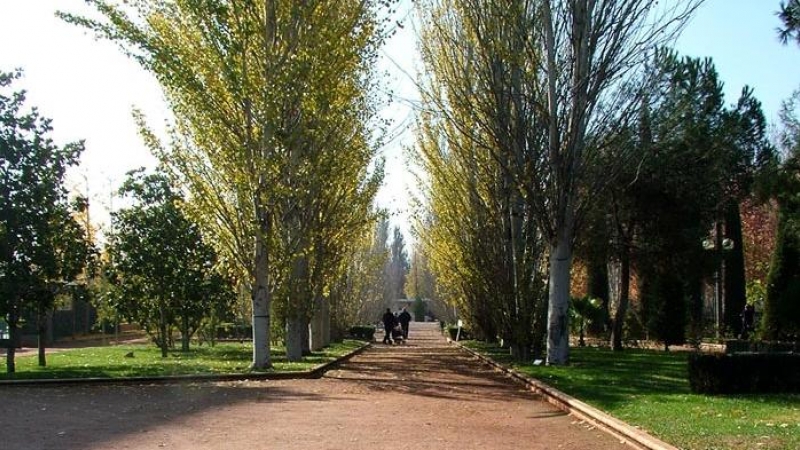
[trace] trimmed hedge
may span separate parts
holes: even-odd
[[[790,353],[738,353],[736,354],[692,354],[689,358],[688,367],[691,390],[696,393],[710,394],[773,393],[800,392],[800,354]]]
[[[800,353],[800,341],[794,342],[766,341],[732,340],[727,340],[725,343],[725,352],[730,354],[732,353],[747,352],[764,353],[789,352]]]
[[[350,328],[349,332],[351,336],[356,339],[371,341],[374,339],[374,335],[376,331],[375,326],[365,325],[358,325]]]

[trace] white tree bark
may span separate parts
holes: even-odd
[[[637,73],[649,58],[649,52],[676,34],[702,0],[674,0],[662,6],[655,0],[541,0],[542,29],[541,38],[545,58],[544,77],[547,83],[546,104],[540,109],[547,111],[548,165],[549,193],[545,192],[547,221],[543,228],[551,236],[550,281],[548,320],[548,364],[564,364],[568,363],[568,330],[566,317],[569,298],[569,277],[576,223],[593,195],[614,178],[616,169],[627,162],[624,157],[608,162],[602,170],[588,170],[587,166],[601,154],[601,146],[596,140],[601,136],[613,136],[614,127],[625,122],[635,110],[639,93],[635,88],[640,79]]]
[[[551,246],[550,263],[548,320],[547,365],[566,365],[569,361],[569,328],[568,313],[570,294],[570,276],[573,250],[571,239],[562,238]]]

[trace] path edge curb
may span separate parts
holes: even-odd
[[[314,379],[321,378],[326,371],[362,352],[372,346],[372,342],[364,342],[361,346],[331,361],[318,365],[311,369],[303,371],[285,372],[216,374],[183,375],[142,377],[94,378],[65,378],[41,379],[0,380],[0,388],[13,387],[52,386],[97,385],[122,385],[145,384],[176,384],[198,382],[280,380],[303,379]]]
[[[601,429],[633,447],[642,450],[679,450],[679,448],[667,443],[608,414],[538,380],[523,374],[513,369],[503,365],[480,353],[448,338],[448,342],[488,364],[495,369],[524,384],[530,390],[540,395],[549,403],[564,411]]]
[[[340,357],[326,363],[317,366],[309,371],[313,375],[309,378],[321,378],[327,371],[332,369],[344,362],[361,353],[372,346],[372,342],[364,342],[360,347]]]

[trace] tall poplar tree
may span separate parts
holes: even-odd
[[[310,213],[312,194],[334,199],[346,208],[353,196],[368,197],[374,192],[375,179],[366,182],[367,168],[374,155],[374,141],[368,131],[375,110],[369,92],[373,86],[372,63],[381,39],[375,1],[317,0],[294,2],[243,0],[211,1],[171,0],[142,0],[119,6],[100,0],[89,0],[103,19],[94,19],[63,14],[64,19],[89,28],[115,42],[159,80],[175,117],[170,148],[165,150],[152,133],[143,130],[149,144],[191,193],[192,211],[213,238],[223,258],[230,263],[252,291],[253,368],[271,366],[269,346],[273,297],[283,302],[284,318],[297,328],[296,320],[306,319],[309,293],[301,283],[286,285],[293,279],[310,274],[309,250],[312,246],[311,228],[303,219]],[[349,176],[348,183],[326,185],[326,176]],[[339,226],[343,223],[324,218],[323,226]],[[341,160],[348,168],[340,171],[334,161]],[[292,345],[294,359],[302,346]]]
[[[432,105],[456,131],[477,145],[491,141],[492,156],[502,169],[505,187],[511,192],[507,210],[512,236],[522,236],[524,228],[520,205],[530,205],[530,217],[547,245],[549,262],[547,363],[554,364],[568,363],[568,316],[570,273],[576,231],[592,198],[616,177],[617,172],[631,161],[625,153],[607,157],[608,140],[630,121],[639,103],[640,76],[652,49],[673,38],[702,0],[659,2],[655,0],[541,0],[498,3],[484,0],[433,0],[421,3],[421,9],[436,13],[423,13],[424,28],[431,34],[422,44],[437,56],[425,62],[434,67],[438,64],[443,70],[433,70],[431,96],[458,86],[457,94]],[[510,245],[515,268],[523,266],[522,245]],[[491,116],[477,118],[477,123],[469,123],[471,111],[491,112]],[[516,270],[515,283],[528,282]]]

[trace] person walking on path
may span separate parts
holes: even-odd
[[[411,320],[411,314],[407,311],[406,307],[403,307],[401,312],[398,317],[398,322],[400,323],[402,330],[404,340],[408,340],[409,328],[409,323]]]
[[[391,335],[393,329],[397,323],[397,319],[388,307],[382,317],[382,321],[384,326],[385,334],[383,341],[384,344],[391,344],[393,343]]]

